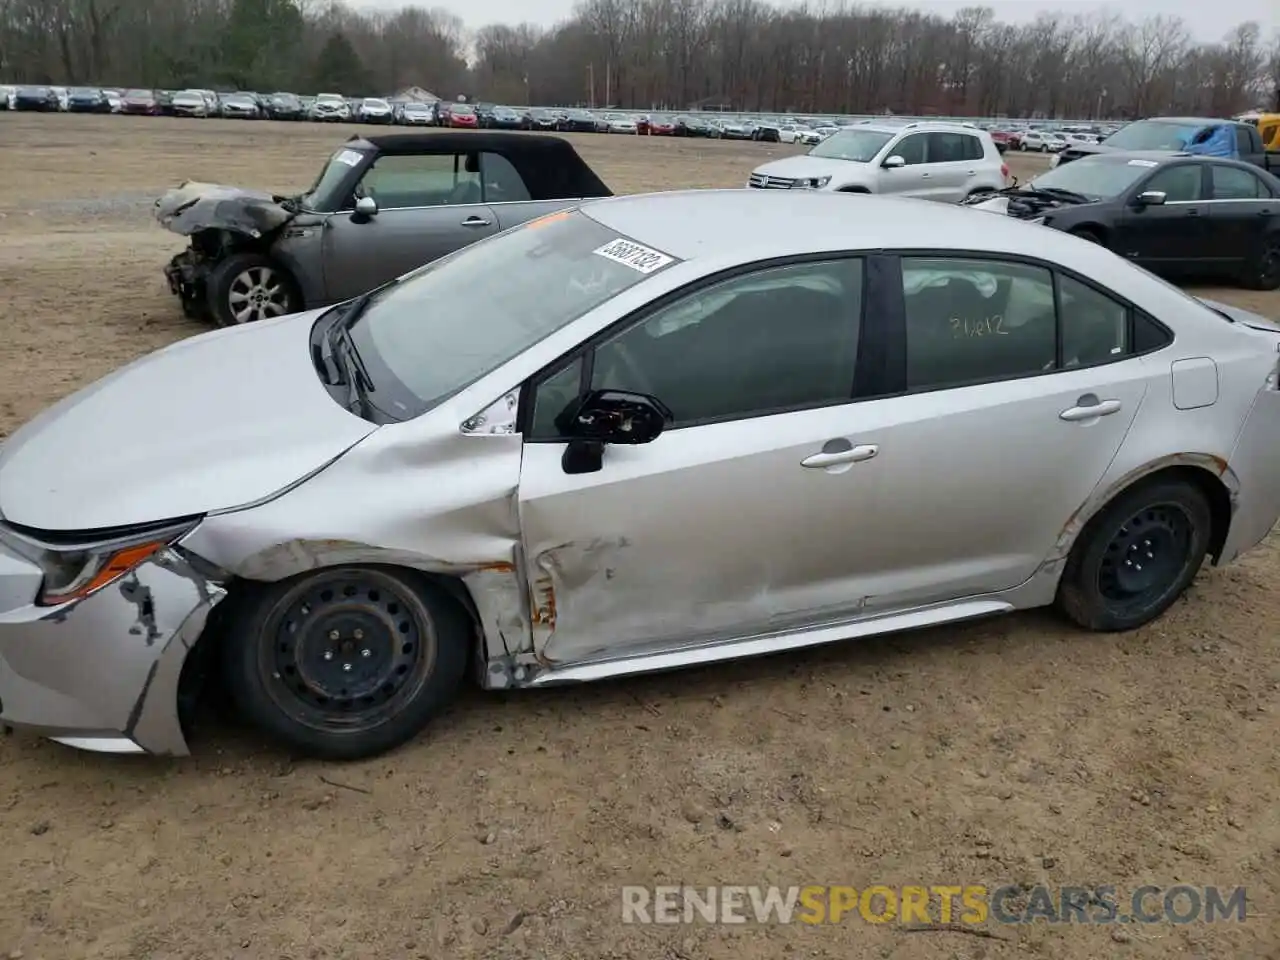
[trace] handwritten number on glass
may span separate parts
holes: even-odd
[[[1009,332],[1002,329],[1004,318],[1001,314],[985,318],[969,319],[951,318],[950,323],[953,339],[962,339],[989,336],[1009,336]]]

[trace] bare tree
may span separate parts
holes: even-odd
[[[339,35],[359,64],[365,93],[386,93],[416,83],[447,97],[460,93],[514,103],[574,104],[611,102],[632,107],[684,109],[697,104],[807,113],[1078,117],[1150,114],[1171,111],[1222,116],[1265,103],[1280,92],[1280,33],[1265,44],[1257,23],[1240,24],[1216,44],[1194,44],[1180,19],[1162,15],[1131,25],[1115,15],[1043,15],[1028,25],[1001,24],[989,7],[967,6],[950,17],[835,0],[813,0],[781,7],[759,0],[581,0],[571,17],[549,29],[525,24],[492,24],[469,35],[457,17],[439,8],[408,5],[392,12],[358,9],[334,0],[0,0],[0,81],[114,84],[170,88],[192,85],[272,85],[307,92],[322,52]]]

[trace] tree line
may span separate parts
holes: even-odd
[[[1164,14],[1133,23],[1113,14],[1045,13],[1029,24],[1001,23],[990,8],[968,7],[947,18],[922,12],[836,3],[779,7],[760,0],[581,0],[572,17],[552,27],[496,23],[469,33],[459,17],[441,9],[410,6],[391,12],[356,9],[335,0],[0,0],[0,82],[94,84],[159,88],[204,87],[384,95],[414,84],[439,94],[518,104],[610,106],[649,109],[717,108],[771,112],[1096,118],[1131,117],[1163,113],[1223,116],[1256,106],[1280,106],[1280,36],[1264,37],[1257,22],[1240,23],[1215,43],[1195,43],[1181,19]]]

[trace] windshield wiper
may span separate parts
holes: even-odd
[[[1026,185],[1025,190],[1073,203],[1087,203],[1093,201],[1088,196],[1074,191],[1053,187],[1039,187],[1032,182]]]

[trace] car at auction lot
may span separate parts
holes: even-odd
[[[188,315],[231,326],[350,299],[423,264],[520,223],[589,198],[609,196],[609,190],[567,142],[557,137],[498,132],[470,133],[441,131],[352,138],[333,154],[307,193],[286,197],[215,184],[187,182],[156,200],[155,217],[169,230],[191,238],[190,246],[171,260],[164,273]]]
[[[394,120],[394,110],[387,100],[380,98],[364,98],[358,102],[355,112],[355,118],[358,122],[373,124],[392,124]]]
[[[1250,164],[1232,160],[1158,152],[1111,152],[1084,158],[1049,171],[1026,184],[971,201],[975,208],[1029,220],[1093,241],[1150,270],[1173,276],[1196,274],[1229,276],[1254,289],[1280,289],[1280,179]]]
[[[822,141],[806,154],[775,160],[754,169],[747,186],[760,189],[809,189],[829,192],[890,194],[955,203],[973,195],[1005,189],[1009,172],[989,134],[976,128],[940,122],[919,122],[902,125],[865,123],[845,128]]]
[[[56,112],[61,110],[59,96],[53,88],[46,86],[21,86],[16,89],[11,101],[11,109],[17,111]]]
[[[77,113],[112,113],[112,107],[102,90],[94,88],[75,87],[68,90],[67,103],[67,111]]]
[[[339,94],[329,93],[319,93],[312,104],[309,115],[312,120],[323,122],[345,122],[352,119],[352,108],[345,97]]]
[[[597,132],[598,126],[597,118],[588,110],[578,109],[566,110],[564,116],[560,118],[557,129],[562,132],[579,132],[586,133]]]
[[[1174,117],[1153,117],[1128,124],[1096,143],[1071,143],[1053,161],[1055,165],[1067,164],[1083,157],[1118,151],[1158,151],[1172,153],[1188,152],[1203,155],[1211,155],[1240,160],[1264,169],[1280,170],[1280,155],[1269,153],[1257,129],[1249,123],[1202,118]]]
[[[399,105],[396,110],[396,119],[398,123],[405,125],[435,126],[437,121],[436,109],[434,104],[414,101],[409,101]]]
[[[453,128],[474,129],[479,126],[479,119],[474,107],[467,103],[451,103],[442,106],[440,112],[440,122],[441,126]]]
[[[159,101],[154,90],[140,89],[130,89],[125,92],[122,98],[121,112],[125,114],[146,115],[156,115],[160,113]]]
[[[219,97],[218,112],[220,116],[230,119],[262,119],[263,112],[256,98],[248,93],[237,92],[224,94]]]
[[[297,95],[287,92],[276,92],[265,99],[265,110],[268,117],[274,120],[300,121],[307,115],[301,99]]]
[[[185,117],[207,118],[212,112],[208,97],[200,90],[185,90],[175,93],[170,103],[170,108],[174,116]]]
[[[10,436],[0,454],[0,722],[94,750],[187,753],[184,722],[203,677],[219,676],[241,714],[293,752],[338,760],[371,756],[410,739],[457,694],[468,671],[489,689],[535,688],[715,662],[1050,605],[1086,630],[1123,631],[1151,623],[1183,595],[1207,556],[1225,564],[1263,539],[1280,515],[1280,326],[1242,311],[1208,306],[1095,244],[1018,221],[920,201],[867,196],[852,209],[814,192],[690,191],[599,200],[532,220],[337,306],[189,339],[143,358],[57,404]]]
[[[499,105],[493,108],[483,123],[486,128],[493,129],[518,130],[524,128],[524,117],[512,107]]]

